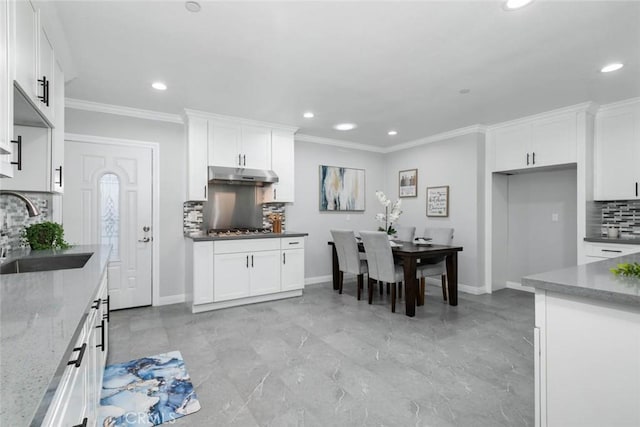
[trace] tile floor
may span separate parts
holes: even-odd
[[[444,305],[438,287],[428,287],[427,305],[417,308],[416,318],[406,318],[402,304],[396,314],[391,314],[388,296],[376,295],[373,306],[355,299],[355,283],[345,283],[345,294],[339,295],[327,284],[306,287],[303,297],[192,315],[184,304],[117,311],[112,313],[109,364],[174,350],[181,350],[202,406],[201,412],[176,420],[174,425],[189,426],[526,426],[534,424],[533,343],[534,303],[533,294],[507,289],[488,295],[476,296],[460,293],[458,307]]]

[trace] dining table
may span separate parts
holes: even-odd
[[[433,244],[428,243],[424,244],[401,241],[391,243],[394,260],[402,264],[404,272],[406,315],[410,317],[415,317],[416,306],[424,305],[424,295],[419,295],[418,288],[417,270],[419,263],[428,262],[429,259],[445,259],[446,265],[448,296],[449,305],[454,306],[458,305],[458,282],[457,277],[458,267],[457,254],[462,251],[464,247]],[[333,289],[337,290],[339,286],[339,270],[337,252],[333,241],[327,242],[332,248],[332,267]],[[364,253],[364,245],[359,240],[358,245],[360,251]]]

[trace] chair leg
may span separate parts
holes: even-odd
[[[421,305],[424,305],[425,297],[425,279],[423,276],[420,280],[420,288],[418,297]]]
[[[388,296],[390,293],[390,283],[387,283],[386,286],[386,290]]]
[[[381,297],[383,295],[384,287],[384,282],[380,281],[378,281],[379,287],[379,291]]]
[[[446,275],[442,274],[444,275],[441,275],[442,289],[444,301],[446,301],[448,300],[447,293],[447,284]]]
[[[368,279],[368,303],[371,304],[372,304],[373,295],[374,287],[374,281],[370,276]]]
[[[396,288],[397,284],[395,283],[394,282],[391,288],[391,309],[392,313],[395,313],[396,305]]]
[[[339,294],[342,294],[343,290],[343,278],[344,274],[341,270],[339,273],[339,279],[338,277],[339,284],[338,286]]]
[[[403,282],[399,282],[398,285],[398,294],[400,299],[402,299],[402,294]]]
[[[361,294],[363,286],[363,274],[359,274],[358,276],[357,274],[357,300],[360,300],[361,298]]]

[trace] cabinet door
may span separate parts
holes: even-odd
[[[55,68],[54,51],[53,46],[43,26],[39,26],[39,37],[37,83],[36,93],[38,97],[38,106],[40,110],[52,124],[54,121],[54,109],[55,105],[54,98],[56,82],[55,77]]]
[[[596,119],[595,181],[595,200],[620,200],[639,199],[640,173],[640,103],[630,106],[599,113]]]
[[[249,296],[249,283],[250,255],[246,253],[232,253],[228,254],[219,254],[214,256],[214,301],[216,302],[245,297]]]
[[[575,113],[565,115],[537,121],[532,126],[532,142],[530,150],[531,154],[531,166],[546,166],[573,163],[577,162],[577,137],[576,133],[577,127],[577,118]]]
[[[280,277],[280,250],[276,251],[271,251],[255,252],[250,254],[250,270],[251,274],[250,287],[250,296],[262,295],[279,292],[281,288]]]
[[[282,253],[281,277],[282,285],[282,291],[295,290],[304,288],[304,250],[300,249],[293,250],[283,250]]]
[[[242,143],[241,147],[242,157],[242,167],[254,169],[271,169],[271,130],[267,128],[248,126],[242,126]]]
[[[51,166],[52,177],[50,179],[52,186],[52,191],[58,193],[63,193],[64,189],[64,120],[65,116],[64,107],[64,74],[58,61],[55,62],[55,70],[53,80],[56,83],[54,87],[53,96],[51,101],[55,104],[54,108],[55,112],[55,127],[52,131],[52,148],[51,153],[52,157]]]
[[[14,126],[14,135],[21,137],[21,161],[22,165],[21,170],[17,170],[17,165],[13,166],[13,178],[9,179],[2,179],[2,185],[3,189],[23,191],[46,192],[51,192],[50,180],[51,176],[51,130],[47,128],[43,128],[23,126]],[[16,151],[12,154],[14,162],[18,160],[18,151],[16,147]]]
[[[531,164],[531,157],[527,163],[528,149],[530,145],[531,135],[531,124],[525,124],[523,125],[515,125],[497,129],[492,132],[492,136],[495,152],[495,158],[494,171],[505,171],[521,169],[527,167]]]
[[[194,201],[207,201],[207,196],[208,174],[206,161],[207,157],[207,146],[208,124],[206,119],[196,118],[188,118],[186,129],[187,133],[186,140],[187,138],[188,177],[187,200]]]
[[[12,151],[11,142],[13,138],[13,75],[10,64],[13,64],[12,56],[14,51],[13,46],[13,19],[9,19],[13,12],[13,2],[3,1],[0,5],[0,55],[2,55],[0,59],[0,176],[12,176],[13,169],[10,164],[10,155]]]
[[[193,304],[199,304],[210,303],[214,301],[214,267],[213,241],[205,241],[203,242],[193,242],[193,273]]]
[[[209,135],[209,151],[208,164],[213,166],[236,167],[242,167],[242,159],[240,151],[241,131],[241,126],[236,124],[227,123],[215,121],[209,121],[210,132]]]
[[[15,3],[15,30],[16,44],[15,61],[16,65],[15,72],[15,79],[20,88],[36,106],[38,102],[36,91],[37,81],[36,75],[37,29],[37,12],[33,4],[28,0],[17,0]]]
[[[274,131],[272,134],[272,169],[278,176],[279,180],[277,184],[272,184],[271,188],[265,186],[265,201],[280,202],[294,202],[294,134],[290,132],[280,132]]]

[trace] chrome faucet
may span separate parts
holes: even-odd
[[[0,195],[4,195],[17,197],[25,202],[29,217],[33,217],[39,215],[40,215],[40,211],[34,203],[34,202],[24,195],[13,191],[0,190]]]

